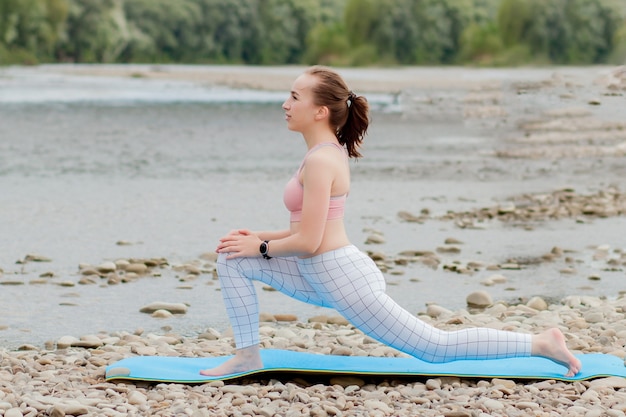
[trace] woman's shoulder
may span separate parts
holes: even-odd
[[[337,161],[341,161],[345,159],[347,155],[345,149],[340,145],[332,143],[325,143],[318,145],[310,151],[306,157],[307,164],[310,161],[316,161],[316,163],[324,164],[325,163],[336,163]]]

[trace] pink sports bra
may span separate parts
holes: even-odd
[[[302,209],[304,193],[304,187],[299,181],[298,177],[305,164],[307,157],[313,152],[323,146],[334,146],[345,153],[345,149],[336,143],[329,142],[319,144],[310,149],[305,156],[298,170],[286,185],[284,192],[284,203],[286,207],[290,212],[290,222],[301,222],[302,214]],[[337,196],[331,196],[327,218],[327,220],[341,219],[344,215],[347,194]]]

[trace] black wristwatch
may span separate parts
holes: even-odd
[[[261,243],[260,248],[260,252],[264,259],[271,259],[271,258],[268,254],[269,247],[268,243],[270,242],[267,240],[265,240]]]

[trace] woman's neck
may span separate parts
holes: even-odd
[[[312,131],[306,133],[302,133],[304,139],[307,146],[309,150],[318,145],[322,143],[339,143],[337,137],[331,129],[326,128]]]

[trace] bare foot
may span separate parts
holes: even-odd
[[[575,357],[567,347],[565,342],[565,338],[561,331],[555,327],[533,336],[532,341],[532,355],[545,357],[554,361],[567,367],[569,371],[564,375],[567,377],[573,377],[580,371],[582,365],[579,359]]]
[[[235,356],[217,367],[200,371],[200,374],[206,376],[222,376],[246,372],[263,368],[263,365],[260,354],[259,345],[255,345],[245,348],[236,350]]]

